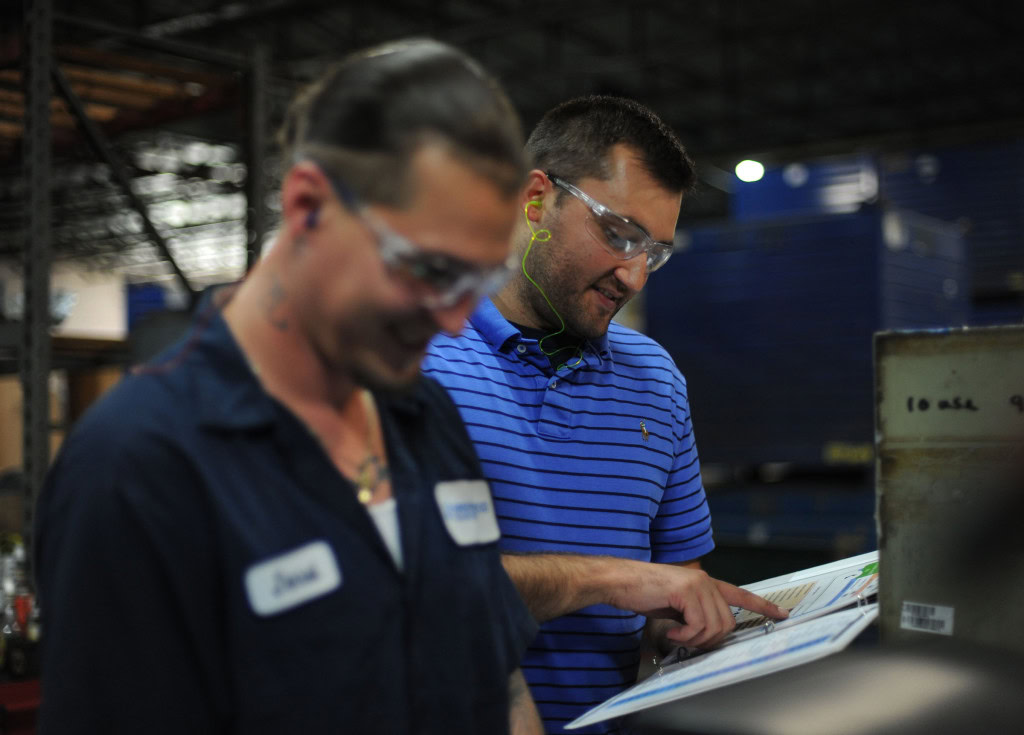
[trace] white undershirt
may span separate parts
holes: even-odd
[[[403,569],[403,558],[399,533],[396,500],[392,497],[377,504],[367,505],[366,507],[397,567],[401,572]]]

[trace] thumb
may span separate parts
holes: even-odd
[[[720,580],[715,580],[718,590],[728,605],[736,606],[771,618],[782,619],[789,617],[788,611],[769,601],[749,591]]]

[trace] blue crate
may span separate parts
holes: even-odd
[[[973,286],[980,294],[1024,292],[1024,140],[1010,140],[967,146],[915,151],[881,156],[878,161],[880,196],[890,205],[960,224],[964,229],[969,249]],[[972,319],[972,323],[987,324],[983,315],[980,320]]]
[[[872,334],[883,329],[961,325],[968,319],[970,290],[961,229],[913,213],[872,208],[852,214],[779,219],[700,227],[689,232],[688,244],[647,284],[646,313],[648,333],[666,347],[687,378],[702,461],[739,464],[782,461],[816,465],[829,461],[831,446],[870,447],[873,437]]]
[[[917,212],[962,227],[968,248],[973,290],[982,296],[1024,294],[1024,139],[1010,139],[979,144],[916,150],[876,155],[862,155],[769,167],[758,182],[735,182],[731,200],[732,218],[740,222],[759,222],[770,219],[850,212],[867,203]],[[992,324],[992,316],[981,306],[971,324]]]

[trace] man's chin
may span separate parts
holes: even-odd
[[[573,334],[586,340],[595,340],[604,337],[608,330],[612,316],[606,317],[596,317],[589,319],[584,323],[579,320],[567,321],[567,329]]]
[[[398,366],[379,363],[375,365],[360,366],[354,370],[354,376],[355,382],[371,390],[386,392],[404,392],[416,384],[420,374],[420,365],[424,356],[420,355],[414,359]]]
[[[580,306],[567,314],[566,323],[568,330],[578,336],[588,340],[594,340],[602,338],[607,334],[611,321],[624,305],[624,303],[617,304],[612,308],[606,308],[592,302],[588,303],[585,299],[581,299]],[[592,289],[591,293],[595,293]]]

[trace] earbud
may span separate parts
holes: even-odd
[[[308,214],[305,221],[305,228],[310,230],[315,229],[317,222],[319,210],[317,209],[312,209]]]
[[[532,200],[527,202],[524,208],[524,215],[528,226],[532,234],[530,246],[535,242],[545,242],[551,239],[551,234],[549,230],[545,229],[538,230],[534,228],[533,224],[530,219],[529,212],[530,207],[542,208],[542,200]]]

